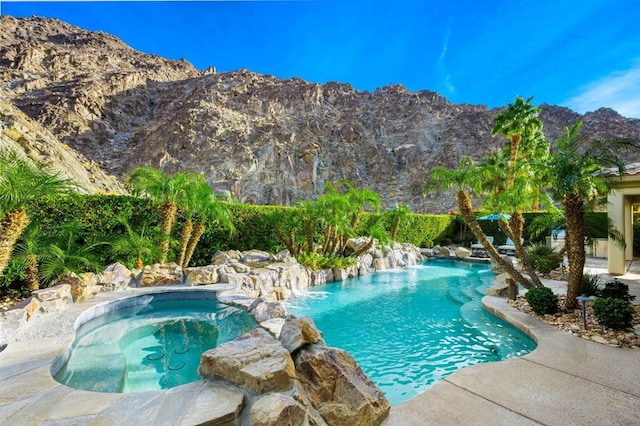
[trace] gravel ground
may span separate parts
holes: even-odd
[[[538,319],[559,329],[579,337],[596,342],[612,346],[636,349],[640,349],[640,335],[632,328],[621,330],[609,330],[599,325],[593,311],[591,303],[587,303],[586,311],[587,327],[585,331],[582,309],[581,307],[577,309],[573,310],[566,309],[565,305],[566,295],[559,295],[559,311],[554,314],[548,314],[541,316],[533,312],[524,297],[520,296],[514,301],[509,301],[510,305]],[[640,326],[640,305],[634,304],[635,313],[633,321],[633,326]]]

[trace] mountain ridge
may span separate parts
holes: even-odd
[[[203,173],[216,191],[233,194],[240,202],[291,205],[298,201],[318,197],[324,183],[346,179],[380,193],[385,208],[400,202],[408,204],[414,212],[444,212],[453,207],[453,197],[436,194],[421,195],[426,173],[435,166],[455,167],[463,155],[477,158],[504,144],[504,139],[490,137],[492,121],[499,108],[489,109],[484,105],[454,104],[435,92],[427,90],[412,92],[400,85],[389,85],[371,92],[355,90],[349,83],[309,83],[299,78],[283,79],[242,69],[218,74],[213,67],[201,72],[185,61],[175,61],[135,51],[111,34],[87,31],[54,19],[0,17],[0,67],[6,99],[61,141],[120,180],[132,166],[151,165],[171,173],[187,169]],[[625,137],[640,140],[640,120],[623,117],[607,107],[582,115],[564,107],[542,104],[540,117],[551,142],[561,136],[564,129],[582,118],[584,134],[591,138],[608,139]],[[632,152],[625,156],[632,162],[640,160],[640,154]]]

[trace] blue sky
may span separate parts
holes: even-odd
[[[115,35],[135,49],[173,59],[186,59],[201,70],[214,65],[219,72],[243,68],[284,78],[299,77],[312,82],[338,81],[352,84],[355,89],[371,91],[389,84],[401,84],[413,91],[426,89],[438,92],[452,102],[503,106],[518,96],[534,96],[534,102],[567,106],[581,113],[608,106],[626,116],[640,118],[640,2],[636,0],[489,0],[413,1],[401,0],[236,1],[156,2],[22,2],[0,0],[2,14],[20,17],[35,15],[56,18],[90,30],[101,30]]]

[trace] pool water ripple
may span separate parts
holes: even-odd
[[[526,354],[535,348],[535,343],[524,334],[488,313],[482,308],[480,300],[495,278],[486,265],[447,261],[432,261],[419,266],[398,271],[380,273],[331,284],[310,290],[303,296],[287,302],[287,309],[298,316],[311,315],[328,344],[346,350],[352,355],[367,374],[381,389],[393,405],[403,402],[423,392],[435,383],[458,369],[479,363],[492,362]]]

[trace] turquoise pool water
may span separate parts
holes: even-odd
[[[124,393],[169,388],[199,380],[197,372],[201,354],[207,350],[235,338],[256,327],[255,321],[244,310],[219,303],[213,300],[151,300],[150,302],[109,312],[85,323],[77,330],[68,361],[54,376],[58,382],[77,389],[102,392],[120,392]]]
[[[379,273],[310,289],[302,296],[286,302],[288,311],[299,316],[310,315],[323,333],[327,344],[347,350],[388,398],[391,404],[395,405],[417,396],[439,380],[461,368],[475,364],[498,361],[523,355],[535,349],[535,342],[523,333],[484,310],[481,305],[481,299],[496,277],[485,264],[448,260],[433,260],[416,267]]]

